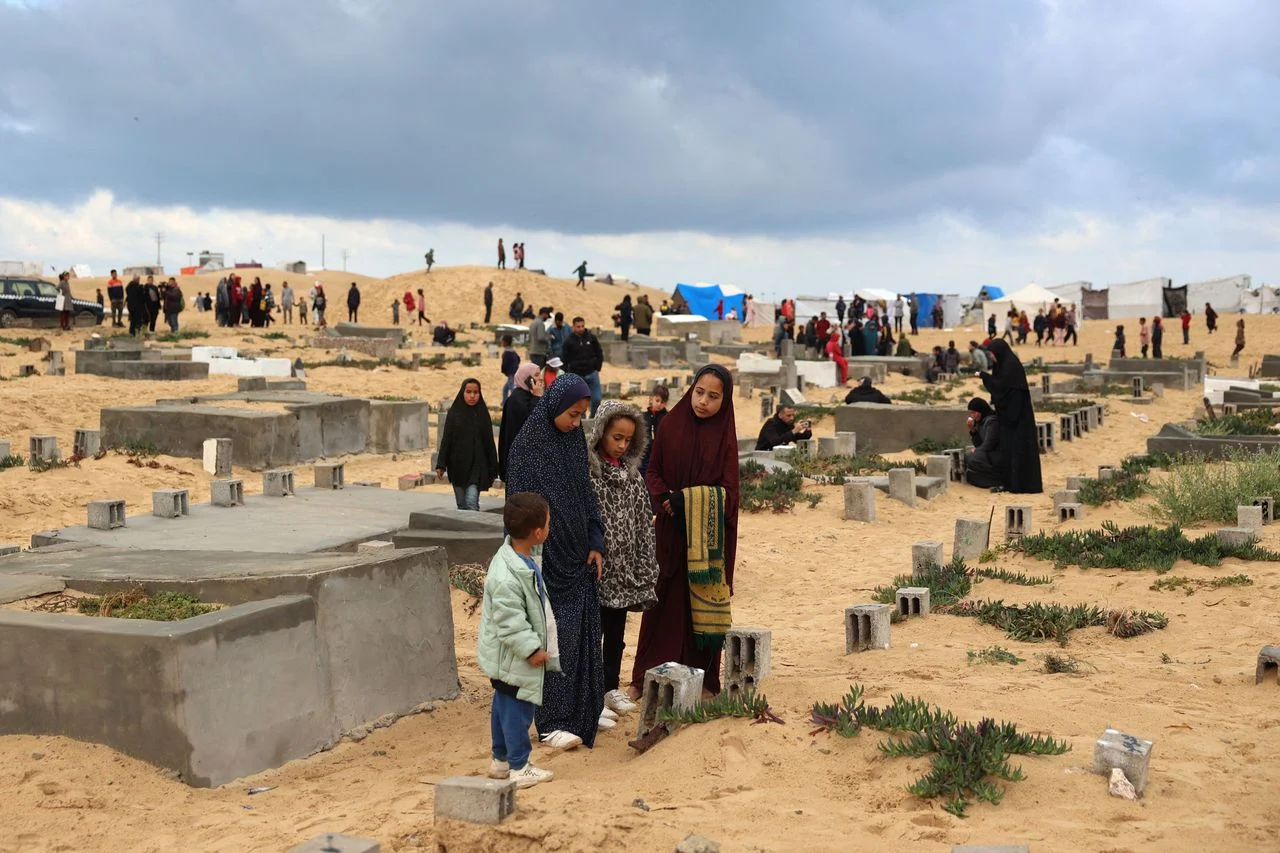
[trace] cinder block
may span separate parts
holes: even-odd
[[[943,484],[943,491],[945,491],[947,485],[950,481],[953,462],[950,456],[939,454],[926,457],[926,476],[940,479]]]
[[[953,557],[969,562],[977,560],[988,547],[990,535],[990,521],[983,519],[972,519],[960,518],[955,520],[955,529],[953,547]]]
[[[846,654],[873,649],[888,649],[890,645],[890,632],[891,606],[886,604],[861,604],[845,608]]]
[[[1062,441],[1073,441],[1073,427],[1071,415],[1059,415],[1059,433]]]
[[[228,478],[232,471],[232,440],[228,438],[214,438],[203,441],[203,469],[216,478]]]
[[[22,546],[15,544],[0,544],[0,557],[7,556],[13,554],[22,552]]]
[[[1099,427],[1104,426],[1105,408],[1102,404],[1096,404],[1094,408],[1097,414],[1097,422]]]
[[[294,472],[289,469],[272,469],[263,472],[263,495],[270,497],[280,497],[295,495]]]
[[[768,394],[762,394],[760,401],[762,419],[767,419],[773,415],[774,409],[773,397]]]
[[[1082,474],[1080,475],[1066,477],[1066,490],[1077,491],[1077,492],[1082,488],[1085,481],[1091,479],[1086,475]]]
[[[1092,772],[1108,776],[1113,768],[1121,769],[1140,797],[1143,793],[1146,785],[1153,742],[1141,739],[1108,727],[1095,745]]]
[[[312,839],[290,849],[289,853],[381,853],[381,847],[379,842],[375,840],[338,834],[326,834]]]
[[[1261,684],[1268,672],[1275,672],[1276,680],[1280,684],[1280,646],[1274,645],[1266,645],[1260,650],[1257,660],[1255,684]]]
[[[515,800],[516,784],[514,780],[497,780],[479,777],[454,776],[440,780],[435,785],[434,808],[434,819],[447,818],[480,824],[497,825],[514,813],[516,806]]]
[[[647,348],[636,347],[630,349],[630,354],[631,368],[639,370],[647,370],[649,367],[650,354]]]
[[[333,462],[326,463],[315,463],[314,468],[314,480],[316,488],[327,489],[343,489],[345,485],[345,463]]]
[[[641,709],[637,738],[642,737],[658,725],[658,714],[660,710],[693,709],[700,702],[705,674],[704,670],[683,665],[672,661],[646,671],[640,703]]]
[[[940,567],[945,564],[944,545],[941,541],[926,540],[912,544],[912,552],[911,561],[913,577],[919,577],[924,569],[930,564]]]
[[[953,482],[963,482],[964,478],[964,451],[961,449],[950,449],[943,452],[952,462],[949,479]]]
[[[1053,423],[1045,422],[1036,423],[1038,447],[1040,454],[1052,452],[1056,449],[1055,431]]]
[[[1263,512],[1263,524],[1269,524],[1275,521],[1275,501],[1273,497],[1269,496],[1260,496],[1252,499],[1251,503],[1255,506],[1261,507]],[[0,447],[0,459],[5,455]]]
[[[1107,481],[1113,479],[1116,475],[1117,470],[1115,466],[1111,465],[1100,465],[1098,469],[1098,474],[1097,479],[1100,481]]]
[[[1087,425],[1087,429],[1091,432],[1098,430],[1101,426],[1101,407],[1096,405],[1089,406],[1084,409],[1085,421]]]
[[[53,462],[59,459],[56,437],[48,435],[29,436],[28,450],[28,467],[33,467],[40,462]]]
[[[1255,505],[1237,507],[1237,527],[1250,530],[1256,534],[1260,534],[1264,524],[1263,507]]]
[[[844,520],[854,520],[873,523],[876,519],[875,492],[874,486],[868,481],[848,481],[844,485]]]
[[[384,540],[371,540],[357,544],[357,553],[374,552],[382,552],[394,550],[394,546],[393,542]]]
[[[240,377],[237,381],[237,388],[238,392],[245,392],[266,391],[268,387],[266,377]]]
[[[805,405],[807,401],[802,392],[796,388],[784,388],[781,393],[781,404],[789,406],[798,406]]]
[[[916,495],[915,484],[915,477],[916,473],[914,468],[896,468],[888,471],[889,491],[889,497],[902,502],[911,507],[915,506]]]
[[[923,617],[929,615],[931,590],[926,587],[904,587],[898,589],[896,594],[897,606],[899,614],[905,617],[918,616]]]
[[[1071,424],[1072,438],[1077,439],[1082,438],[1083,434],[1080,412],[1076,411],[1068,415]]]
[[[1220,528],[1218,534],[1224,545],[1232,547],[1245,547],[1257,540],[1257,535],[1252,529],[1236,527]]]
[[[1005,511],[1005,539],[1010,540],[1025,535],[1032,525],[1032,505],[1008,505]]]
[[[762,628],[736,627],[729,630],[726,634],[722,668],[722,687],[732,693],[742,690],[758,691],[759,683],[771,672],[771,630]]]
[[[410,490],[422,485],[423,479],[421,474],[407,474],[399,476],[397,481],[399,491]]]
[[[34,365],[20,365],[18,368],[18,375],[20,378],[33,377],[38,375],[37,367]]]
[[[1065,489],[1054,492],[1052,496],[1053,503],[1055,508],[1064,503],[1079,503],[1079,491],[1072,489]]]
[[[6,440],[2,440],[0,443],[0,459],[4,459],[10,457],[12,454],[12,446],[10,441]]]
[[[1047,373],[1041,375],[1041,385],[1042,391],[1045,395],[1052,394],[1051,385],[1052,377]]]
[[[1083,504],[1072,502],[1057,504],[1056,509],[1059,523],[1074,520],[1081,520],[1083,517]]]
[[[830,458],[836,455],[835,450],[836,445],[834,437],[824,437],[817,438],[817,458],[821,459],[826,458]]]
[[[244,498],[243,481],[238,479],[216,479],[211,482],[211,505],[222,507],[244,506]]]
[[[836,432],[834,437],[835,445],[835,451],[834,455],[844,457],[851,457],[856,456],[857,451],[856,446],[856,432]]]
[[[606,384],[605,393],[607,397],[615,399],[620,398],[622,394],[622,387],[620,382],[610,382]]]
[[[1144,381],[1142,377],[1133,377],[1131,381],[1132,387],[1132,396],[1135,398],[1139,398],[1143,396],[1144,392]]]
[[[126,526],[125,521],[125,500],[100,500],[87,503],[87,526],[93,529],[110,530]]]
[[[99,429],[75,429],[73,444],[73,455],[82,458],[91,458],[97,455],[101,449],[101,434]]]
[[[162,518],[175,518],[190,515],[189,498],[189,493],[187,489],[167,489],[153,491],[152,495],[153,501],[153,515]]]

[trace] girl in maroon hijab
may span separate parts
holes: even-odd
[[[686,536],[680,499],[681,490],[692,486],[718,486],[724,489],[724,576],[731,593],[733,586],[739,502],[739,470],[731,375],[720,365],[707,365],[696,374],[694,385],[665,417],[655,439],[645,479],[657,513],[656,540],[659,575],[657,586],[658,605],[643,614],[629,694],[638,698],[647,670],[671,661],[705,670],[704,689],[713,695],[720,692],[720,645],[697,643],[691,613]]]

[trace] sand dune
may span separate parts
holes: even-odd
[[[1176,573],[1194,577],[1245,571],[1256,585],[1188,596],[1150,590],[1151,572],[1067,569],[1004,555],[997,565],[1055,578],[1050,587],[1024,588],[983,580],[976,596],[1160,609],[1171,618],[1166,631],[1121,641],[1096,628],[1075,632],[1067,651],[1087,662],[1088,674],[1048,676],[1037,669],[1037,656],[1057,647],[1011,641],[994,628],[942,615],[894,626],[892,650],[845,656],[840,611],[909,566],[911,543],[931,537],[950,542],[954,518],[987,516],[1020,499],[960,486],[915,510],[881,499],[876,525],[843,522],[838,487],[814,487],[824,498],[817,508],[743,517],[734,621],[773,628],[774,666],[764,689],[784,726],[729,719],[687,728],[642,756],[626,748],[632,720],[602,735],[596,750],[535,757],[557,772],[557,781],[519,794],[520,815],[463,847],[488,850],[667,850],[692,831],[718,839],[726,851],[920,850],[941,853],[955,843],[1029,842],[1036,851],[1280,850],[1275,754],[1280,750],[1275,684],[1253,686],[1254,658],[1261,644],[1278,642],[1274,617],[1280,586],[1272,566],[1230,560],[1218,571],[1180,564]],[[149,766],[99,746],[54,738],[0,736],[0,851],[277,851],[327,830],[377,837],[388,850],[434,850],[431,782],[446,775],[481,772],[487,759],[489,686],[475,664],[476,617],[455,592],[454,607],[463,696],[356,742],[216,790],[191,790]],[[1009,784],[1001,805],[976,804],[963,821],[903,789],[927,768],[927,759],[883,758],[874,731],[849,740],[813,733],[807,717],[813,701],[835,701],[854,681],[866,686],[869,701],[884,702],[895,692],[921,696],[971,720],[990,715],[1070,742],[1070,754],[1019,760],[1027,780]],[[135,468],[113,453],[75,468],[34,474],[24,469],[0,471],[0,542],[23,541],[37,530],[81,522],[86,500],[116,496],[146,506],[151,489],[182,484],[206,501],[209,478],[194,460],[160,458],[161,470]],[[0,435],[23,449],[29,433],[54,433],[68,447],[74,428],[95,425],[100,407],[174,395],[175,386],[76,376],[15,379],[18,364],[38,363],[38,355],[0,343]],[[479,319],[479,289],[492,276],[503,306],[517,287],[529,301],[578,306],[598,323],[604,322],[621,289],[592,285],[584,296],[563,280],[471,268],[360,282],[367,299],[387,302],[408,283],[430,289],[429,304],[461,323]],[[1148,434],[1200,411],[1200,394],[1171,391],[1148,407],[1112,397],[1105,429],[1043,458],[1047,490],[1061,488],[1066,477],[1144,450]],[[465,375],[477,373],[497,403],[498,363],[487,358],[481,367],[426,370],[320,368],[308,373],[310,388],[360,394],[450,398]],[[1108,797],[1105,780],[1088,772],[1093,740],[1110,725],[1156,741],[1146,800],[1133,804]],[[267,340],[259,329],[217,330],[209,317],[187,312],[185,325],[210,332],[208,342],[318,360],[292,340]],[[1226,373],[1235,317],[1222,317],[1222,331],[1209,338],[1198,322],[1189,348],[1174,328],[1164,349],[1170,357],[1205,349],[1219,373]],[[429,465],[423,455],[351,457],[347,478],[384,480]],[[1080,347],[1043,351],[1046,357],[1106,359],[1112,323],[1087,323]],[[1249,317],[1246,364],[1280,347],[1280,317]],[[1140,503],[1093,509],[1077,527],[1145,522]],[[966,651],[999,644],[1028,660],[1020,666],[967,666]],[[761,421],[757,398],[735,400],[741,434],[755,433]],[[183,394],[231,391],[234,378],[182,384]],[[42,332],[59,350],[77,346],[89,330]],[[1052,529],[1049,494],[1032,498],[1036,526]],[[921,334],[917,348],[977,334],[957,330]],[[641,378],[644,373],[609,367],[605,381]],[[1262,542],[1280,548],[1280,527],[1269,527]],[[920,383],[891,376],[891,393]],[[249,786],[275,786],[270,793],[248,797]],[[353,276],[324,273],[331,288]],[[973,380],[954,395],[976,393]],[[252,491],[258,478],[240,470]],[[830,435],[830,417],[817,430]]]

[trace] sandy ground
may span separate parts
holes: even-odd
[[[1049,587],[1023,588],[988,580],[975,587],[976,596],[1160,609],[1171,617],[1167,630],[1125,641],[1095,629],[1077,631],[1067,651],[1086,662],[1087,674],[1050,676],[1039,671],[1037,656],[1057,647],[1016,642],[972,620],[940,616],[896,625],[891,650],[844,656],[842,607],[868,600],[871,588],[909,569],[911,543],[934,538],[950,543],[955,517],[983,517],[1017,500],[962,486],[913,509],[880,498],[876,524],[844,522],[838,487],[814,487],[824,498],[817,508],[742,517],[735,621],[773,629],[773,673],[763,688],[785,726],[730,719],[687,728],[642,756],[627,748],[633,720],[602,734],[594,751],[534,754],[558,779],[519,795],[520,813],[501,828],[458,836],[450,850],[667,850],[691,831],[719,840],[723,850],[949,850],[952,843],[1030,842],[1035,851],[1280,850],[1280,819],[1274,808],[1280,776],[1272,758],[1280,747],[1275,685],[1253,686],[1257,648],[1277,640],[1273,614],[1280,586],[1270,566],[1229,563],[1216,571],[1180,564],[1176,573],[1196,578],[1245,571],[1256,585],[1192,595],[1151,591],[1152,573],[1069,569],[1003,556],[997,565],[1055,577]],[[47,737],[0,736],[0,851],[276,851],[326,831],[377,837],[389,851],[433,849],[432,782],[447,775],[482,773],[487,758],[489,689],[475,662],[476,618],[456,591],[453,603],[463,695],[355,743],[213,790],[192,790],[152,767],[100,746]],[[927,759],[883,758],[873,731],[850,740],[813,732],[807,718],[813,701],[835,701],[855,681],[878,703],[897,693],[920,696],[970,720],[991,715],[1070,742],[1066,756],[1022,758],[1026,781],[1010,784],[1000,806],[976,805],[962,821],[903,789],[927,768]],[[151,489],[184,485],[206,501],[209,478],[195,460],[160,458],[152,469],[113,455],[41,474],[17,469],[0,472],[0,542],[24,542],[34,531],[82,522],[86,500],[116,496],[146,507]],[[16,379],[17,366],[39,357],[8,344],[0,347],[0,434],[24,454],[28,434],[52,432],[67,449],[76,427],[96,426],[98,408],[174,395],[232,391],[235,379],[164,385],[71,376]],[[1066,477],[1144,450],[1147,435],[1199,411],[1199,393],[1168,392],[1151,406],[1135,407],[1110,397],[1106,427],[1043,458],[1046,491],[1062,488]],[[307,376],[312,390],[439,399],[453,394],[464,376],[477,373],[498,401],[497,363],[487,359],[481,367],[428,370],[321,368]],[[1156,741],[1147,796],[1137,804],[1108,797],[1105,780],[1088,772],[1094,739],[1109,725]],[[620,292],[600,286],[572,295],[565,282],[506,272],[498,305],[516,288],[583,308],[593,322],[604,323]],[[479,290],[492,271],[439,269],[431,274],[441,308],[457,323],[479,320]],[[351,457],[347,478],[384,480],[428,466],[424,454]],[[208,342],[291,355],[306,353],[288,341],[264,340],[258,330],[214,331],[209,317],[187,313],[189,325],[214,332]],[[1166,345],[1169,357],[1205,348],[1219,373],[1226,374],[1235,318],[1222,317],[1223,330],[1209,339],[1198,321],[1190,347]],[[1087,324],[1081,346],[1044,352],[1050,358],[1105,360],[1114,323]],[[1250,317],[1248,358],[1280,345],[1280,317]],[[967,666],[965,652],[999,644],[1028,660],[1020,666]],[[1090,510],[1082,525],[1145,522],[1141,503]],[[405,284],[328,273],[333,282],[354,280],[387,302]],[[736,400],[740,434],[751,434],[760,424],[758,400]],[[975,337],[977,330],[921,334],[916,348]],[[1032,499],[1035,527],[1053,527],[1048,494]],[[39,332],[65,351],[89,333]],[[609,367],[604,381],[642,378],[642,373]],[[887,383],[890,393],[920,384],[897,376]],[[1280,548],[1275,528],[1268,528],[1263,543]],[[273,786],[269,793],[249,797],[250,786]],[[240,470],[252,492],[259,478]]]

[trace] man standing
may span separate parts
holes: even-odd
[[[904,302],[900,293],[893,302],[894,310],[893,315],[895,332],[900,336],[903,329],[903,319],[905,307]]]
[[[602,396],[602,389],[598,372],[603,364],[603,353],[601,345],[595,336],[585,328],[585,320],[579,316],[572,319],[572,332],[564,344],[563,348],[566,371],[580,376],[587,384],[591,393],[591,416],[594,417]]]
[[[509,307],[509,316],[514,324],[519,324],[523,316],[525,306],[521,293],[517,292]]]
[[[554,324],[548,329],[549,341],[549,351],[552,358],[562,358],[564,344],[569,335],[570,329],[565,325],[563,312],[556,312],[554,316]]]
[[[530,331],[530,341],[529,360],[540,367],[545,366],[550,353],[550,338],[546,323],[550,315],[550,310],[545,307],[539,309],[538,316],[531,326]]]
[[[825,351],[826,342],[830,331],[830,323],[825,312],[820,312],[820,316],[814,327],[816,346],[819,352],[820,358]]]
[[[505,269],[506,258],[506,254],[504,246],[503,238],[499,238],[497,249],[498,258],[497,269]]]
[[[1183,341],[1184,345],[1189,345],[1189,331],[1192,319],[1192,315],[1188,309],[1184,307],[1181,317],[1181,324]]]
[[[282,286],[282,290],[280,296],[283,322],[286,324],[292,324],[293,320],[294,300],[294,292],[286,280]]]
[[[117,271],[112,269],[108,283],[107,295],[111,308],[111,317],[112,327],[123,327],[124,289],[123,284],[117,275]]]
[[[491,314],[493,303],[493,282],[490,280],[485,289],[483,295],[483,302],[485,311],[484,316],[484,323],[488,325],[491,321]]]
[[[349,289],[347,297],[348,313],[348,322],[354,323],[358,323],[358,311],[361,299],[361,295],[356,282],[352,282]]]
[[[796,412],[794,406],[784,404],[778,407],[776,414],[764,423],[758,436],[756,450],[765,451],[800,440],[809,440],[812,436],[810,421],[803,421],[798,425],[800,429],[796,430]]]
[[[587,261],[585,260],[573,271],[578,277],[577,286],[585,290],[585,278],[590,276],[587,270]],[[594,405],[592,411],[594,414]]]
[[[635,326],[637,334],[647,336],[651,335],[652,323],[654,313],[653,309],[648,299],[647,295],[641,295],[638,299],[637,303],[634,308],[634,316]]]
[[[144,290],[146,301],[147,324],[149,332],[154,333],[157,321],[161,311],[161,298],[159,289],[154,281],[154,276],[148,274]]]
[[[918,321],[919,303],[916,295],[912,293],[907,302],[907,309],[909,312],[910,333],[913,335],[918,335]]]
[[[424,258],[427,273],[430,273],[431,269],[434,264],[434,249],[432,248],[425,253]]]
[[[835,306],[835,310],[838,320],[841,325],[843,324],[847,307],[842,295],[839,295]]]

